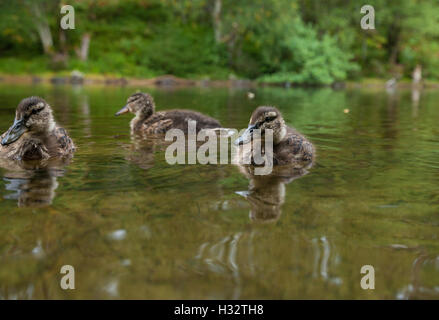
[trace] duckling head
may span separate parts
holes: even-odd
[[[36,135],[42,135],[55,129],[55,122],[53,116],[52,110],[47,102],[43,99],[39,97],[30,97],[22,100],[17,107],[14,123],[6,133],[1,143],[4,146],[12,144],[25,134]]]
[[[265,136],[265,131],[269,129],[273,131],[273,139],[275,144],[279,143],[285,136],[287,132],[285,122],[280,112],[275,107],[269,106],[259,106],[253,113],[250,119],[249,126],[241,136],[235,141],[235,145],[240,145],[245,144],[251,141],[255,130],[259,129],[261,133],[261,137]]]
[[[152,96],[146,93],[136,93],[132,95],[127,99],[127,104],[118,112],[114,115],[118,116],[129,112],[133,113],[138,117],[148,117],[154,113],[155,109],[155,104]]]

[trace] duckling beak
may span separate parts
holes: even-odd
[[[117,116],[130,112],[129,107],[128,109],[128,105],[125,106],[119,111],[114,115]]]
[[[7,132],[4,138],[0,143],[4,146],[11,144],[16,141],[27,131],[27,127],[25,125],[24,120],[15,120],[13,125],[11,127]]]
[[[237,146],[240,145],[245,144],[251,141],[253,135],[253,131],[256,127],[256,125],[249,125],[249,126],[245,131],[239,138],[235,140],[234,144]]]

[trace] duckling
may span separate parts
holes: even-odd
[[[315,151],[314,147],[310,141],[296,130],[287,126],[279,110],[271,106],[261,106],[256,109],[251,116],[249,126],[241,136],[235,141],[235,145],[241,146],[246,144],[253,140],[254,136],[253,137],[254,130],[258,129],[261,130],[261,139],[264,139],[265,135],[265,130],[269,129],[273,130],[273,165],[286,165],[300,163],[313,163],[315,155]]]
[[[186,133],[188,132],[188,121],[191,120],[196,121],[196,133],[203,129],[214,129],[223,128],[217,120],[197,112],[189,110],[172,110],[157,112],[155,112],[155,104],[152,96],[146,93],[135,93],[128,98],[127,103],[120,111],[116,113],[116,116],[130,112],[135,114],[135,116],[130,123],[131,129],[133,133],[143,133],[148,135],[157,134],[164,134],[170,129],[179,129]]]
[[[23,161],[30,160],[45,160],[57,157],[67,157],[72,155],[75,150],[74,143],[68,135],[65,129],[60,127],[55,123],[52,110],[48,103],[43,99],[39,97],[30,97],[22,100],[17,107],[15,121],[8,131],[1,135],[0,158]]]

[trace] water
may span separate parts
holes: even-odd
[[[0,298],[49,299],[110,298],[173,299],[292,299],[298,298],[391,299],[439,298],[439,170],[438,91],[413,92],[401,90],[394,93],[371,89],[338,91],[267,88],[255,89],[256,98],[249,101],[244,90],[195,88],[172,90],[142,88],[154,95],[159,110],[178,108],[194,109],[218,118],[225,127],[244,128],[257,105],[272,104],[280,108],[287,122],[309,137],[316,146],[318,154],[315,166],[306,174],[288,183],[276,179],[260,183],[250,180],[234,165],[170,165],[165,162],[163,147],[131,140],[128,125],[130,117],[113,117],[129,95],[139,88],[96,87],[10,86],[2,84],[0,88],[0,128],[3,133],[13,121],[15,107],[21,98],[32,95],[41,95],[53,106],[58,123],[66,127],[78,147],[73,161],[66,167],[50,171],[22,172],[0,169],[0,266]],[[62,290],[60,269],[64,264],[75,267],[75,290]],[[372,265],[375,270],[375,290],[363,290],[360,285],[362,265]]]

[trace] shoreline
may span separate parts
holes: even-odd
[[[37,75],[27,74],[23,75],[7,74],[0,74],[0,84],[26,84],[77,85],[120,86],[168,87],[198,87],[239,88],[248,89],[262,87],[303,88],[331,88],[336,89],[375,88],[387,88],[387,79],[371,78],[366,78],[359,81],[348,80],[343,82],[337,82],[330,85],[313,85],[282,83],[267,83],[246,79],[213,80],[207,79],[192,79],[182,78],[171,75],[165,75],[152,78],[145,78],[123,77],[100,75],[84,75],[72,72],[70,75],[63,74],[43,75]],[[413,85],[411,81],[405,79],[397,82],[396,87],[404,89],[419,88],[431,89],[432,88],[439,89],[439,81],[424,80],[421,85]]]

